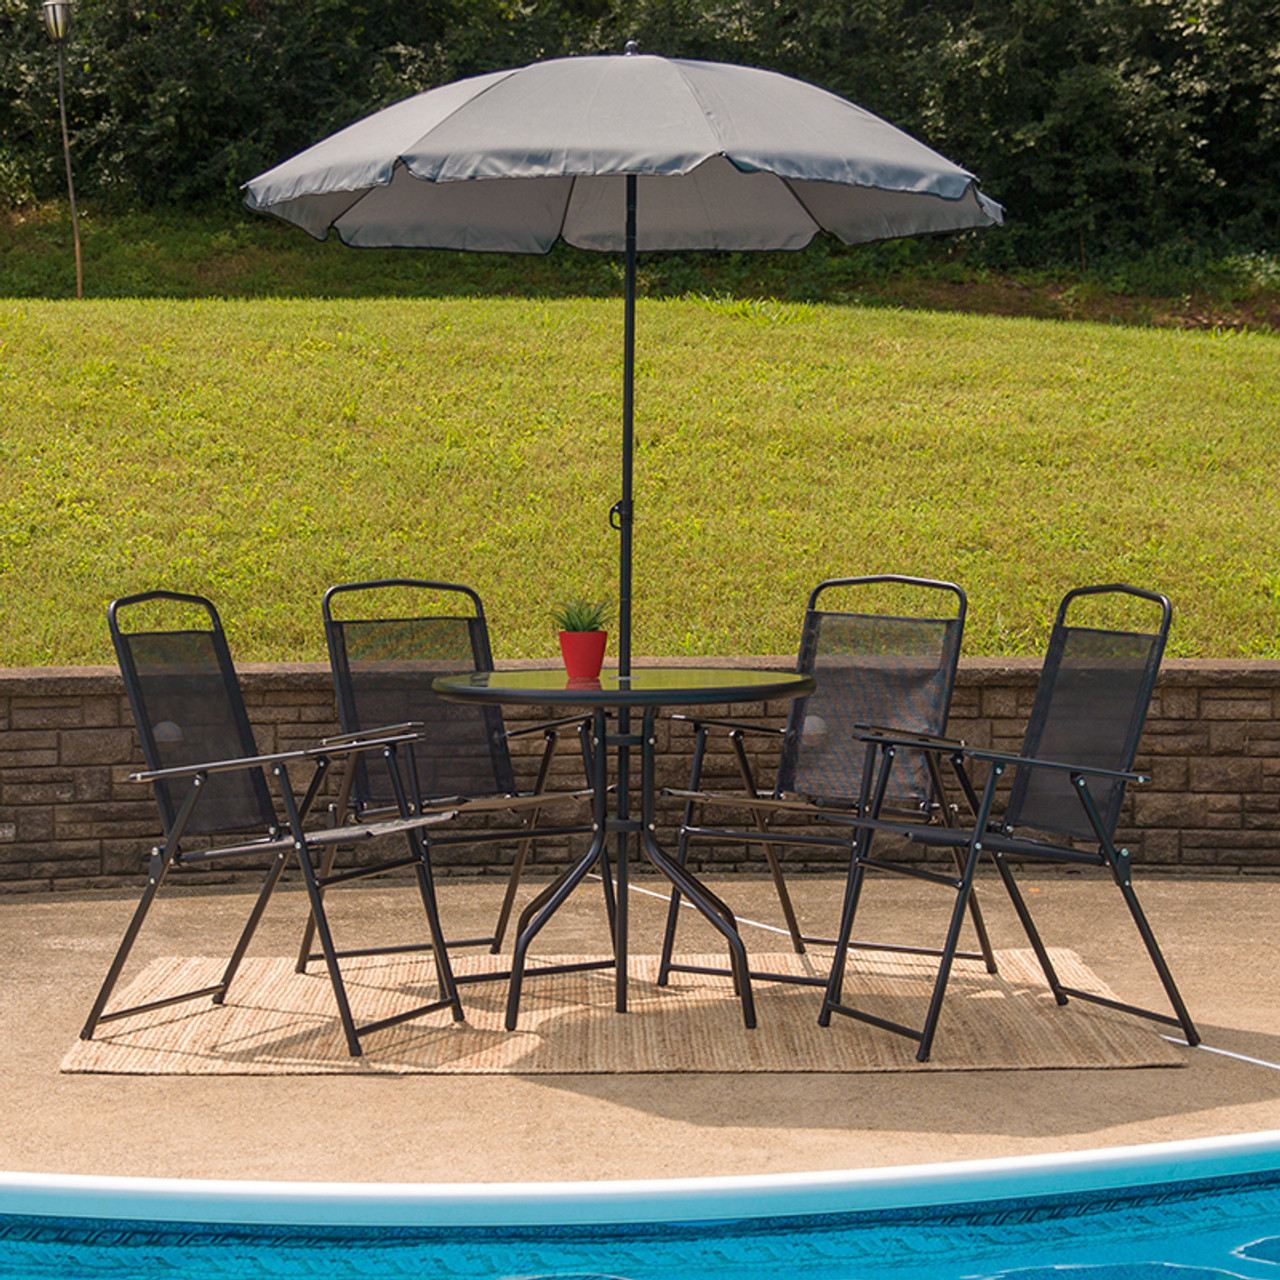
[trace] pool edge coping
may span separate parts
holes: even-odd
[[[1253,1133],[1079,1151],[840,1171],[596,1182],[496,1183],[342,1183],[182,1179],[0,1172],[0,1216],[70,1218],[254,1225],[451,1228],[681,1223],[850,1213],[1112,1190],[1237,1175],[1280,1171],[1280,1129]]]

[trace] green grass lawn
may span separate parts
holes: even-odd
[[[615,299],[366,298],[335,300],[0,300],[0,666],[111,662],[104,611],[113,596],[160,586],[209,594],[223,611],[239,661],[322,657],[319,597],[328,584],[368,576],[412,575],[470,583],[486,598],[499,657],[548,656],[555,650],[548,605],[566,595],[608,596],[616,590],[617,539],[606,516],[618,496],[622,305]],[[1275,446],[1280,406],[1280,339],[1269,333],[1187,332],[827,305],[642,299],[638,319],[635,646],[637,655],[791,653],[808,589],[822,577],[892,571],[955,579],[970,593],[967,654],[1037,653],[1061,593],[1082,582],[1125,581],[1166,591],[1175,603],[1173,654],[1280,658],[1280,517]]]

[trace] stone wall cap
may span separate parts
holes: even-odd
[[[326,688],[332,688],[330,665],[326,662],[279,662],[275,663],[236,663],[236,669],[243,689],[252,690],[267,687],[275,689],[312,689],[320,685]]]
[[[118,668],[106,665],[48,667],[0,668],[0,695],[29,695],[35,685],[42,694],[55,695],[95,693],[122,693],[123,681]]]
[[[117,667],[105,665],[0,668],[0,696],[29,695],[35,690],[48,695],[122,692],[123,684]],[[1280,688],[1280,659],[1168,658],[1162,665],[1160,680],[1165,685],[1240,686],[1242,681],[1260,688]],[[312,688],[331,680],[328,662],[292,662],[236,664],[245,688],[277,687]],[[959,671],[963,683],[984,684],[1012,678],[1035,681],[1043,662],[1039,656],[969,656],[960,658]],[[635,659],[635,666],[740,666],[748,668],[794,670],[794,655],[750,655],[702,656],[644,657]],[[559,661],[551,658],[499,659],[498,669],[516,670],[557,668]]]
[[[1200,685],[1205,687],[1228,686],[1239,688],[1244,681],[1258,688],[1280,688],[1280,659],[1170,658],[1165,660],[1161,667],[1160,682],[1166,684]]]

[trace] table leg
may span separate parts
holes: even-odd
[[[603,874],[608,875],[607,859],[602,857],[610,832],[617,834],[616,883],[613,928],[615,976],[615,1009],[622,1014],[628,1006],[629,851],[631,835],[638,834],[640,851],[724,937],[730,949],[735,986],[742,1002],[744,1022],[749,1029],[757,1024],[746,953],[731,909],[657,844],[655,809],[655,708],[644,709],[641,734],[632,735],[629,708],[620,709],[616,734],[609,735],[605,709],[594,712],[593,840],[585,854],[533,900],[521,914],[513,954],[506,1017],[507,1030],[515,1030],[528,950],[536,936],[595,865],[601,862]],[[629,787],[630,748],[641,746],[641,813],[638,820],[631,818]],[[611,746],[617,750],[616,814],[610,818],[608,753]]]
[[[540,931],[598,862],[605,877],[609,876],[608,857],[603,857],[610,825],[608,818],[608,768],[605,712],[599,709],[595,714],[594,739],[593,836],[589,847],[582,857],[536,897],[521,913],[513,954],[505,1024],[508,1031],[516,1029],[528,949]],[[618,894],[614,909],[615,965],[621,975],[619,998],[625,1007],[626,884],[624,867],[618,874]],[[625,857],[625,844],[620,844],[620,854]],[[625,804],[625,792],[619,804]]]
[[[656,839],[655,795],[656,791],[655,769],[656,739],[654,724],[655,709],[645,708],[642,732],[642,789],[641,845],[648,859],[704,916],[724,937],[729,945],[736,988],[742,1001],[744,1022],[747,1028],[754,1028],[757,1023],[746,952],[738,931],[734,914],[729,907],[659,846]]]

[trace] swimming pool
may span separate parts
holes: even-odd
[[[0,1174],[0,1277],[128,1277],[132,1280],[218,1280],[222,1277],[475,1279],[623,1277],[627,1280],[962,1280],[1210,1280],[1214,1277],[1280,1280],[1280,1131],[1245,1136],[1056,1155],[837,1173],[611,1183],[442,1185],[255,1183]]]

